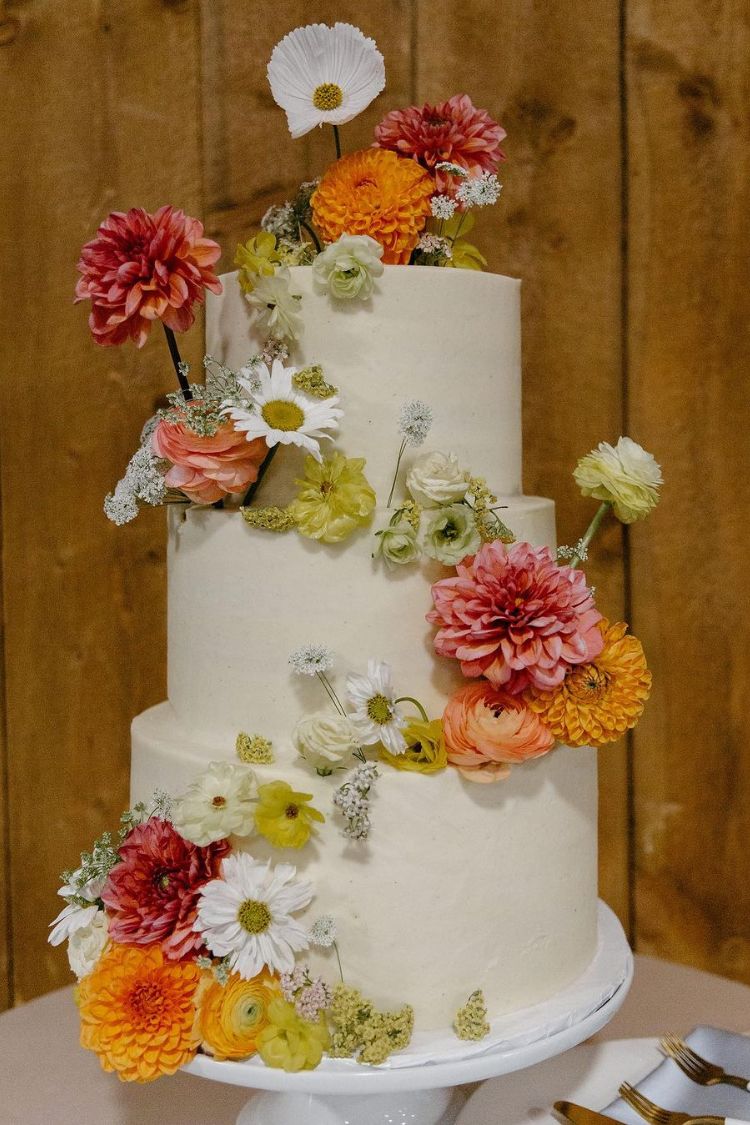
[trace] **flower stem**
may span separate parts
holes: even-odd
[[[458,238],[466,217],[468,211],[462,212],[454,234],[450,244],[454,246]]]
[[[395,700],[396,704],[404,702],[409,702],[415,705],[422,717],[424,722],[428,722],[429,721],[427,713],[421,703],[413,697],[405,696],[404,697],[400,697]]]
[[[279,447],[275,444],[269,451],[266,457],[260,466],[256,480],[251,484],[244,497],[242,504],[243,508],[249,506],[257,492],[272,461]]]
[[[334,939],[333,946],[336,956],[340,975],[342,983],[344,982],[344,976],[340,957],[337,943]]]
[[[323,685],[334,706],[342,716],[346,717],[346,712],[338,697],[336,692],[324,672],[318,672],[316,673],[320,681]]]
[[[332,125],[333,130],[336,152],[337,159],[340,159],[342,154],[341,149],[340,136],[338,126],[334,124],[333,127]]]
[[[320,253],[322,249],[320,241],[314,229],[307,223],[301,220],[299,226],[308,233],[314,245],[317,252]]]
[[[400,465],[407,443],[406,439],[404,438],[401,444],[397,459],[396,467],[392,484],[387,503],[387,507],[390,508],[395,490]]]
[[[573,569],[577,568],[580,563],[587,552],[589,546],[612,505],[609,501],[603,501],[590,523],[584,535],[579,541],[568,565]]]
[[[188,380],[183,370],[182,362],[174,333],[163,321],[162,323],[171,357],[182,393],[185,401],[190,401],[193,397]]]

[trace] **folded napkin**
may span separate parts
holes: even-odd
[[[655,1102],[666,1109],[682,1111],[694,1115],[716,1115],[750,1121],[750,1093],[730,1086],[722,1085],[703,1087],[691,1081],[673,1060],[665,1058],[658,1067],[637,1083],[637,1088]],[[750,1079],[750,1037],[707,1026],[700,1026],[685,1037],[688,1044],[699,1054],[709,1061],[720,1065],[729,1073]],[[644,1125],[644,1121],[619,1097],[602,1111],[628,1125]]]

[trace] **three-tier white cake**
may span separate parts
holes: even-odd
[[[383,1008],[412,1003],[417,1028],[447,1027],[470,992],[482,988],[490,1017],[528,1006],[552,995],[584,970],[596,949],[597,793],[595,752],[559,746],[495,784],[472,784],[454,768],[428,775],[381,767],[372,807],[373,828],[367,841],[355,845],[340,833],[331,799],[338,778],[318,776],[299,756],[290,737],[297,721],[322,705],[320,684],[292,674],[288,654],[308,641],[322,642],[336,653],[335,676],[365,667],[369,656],[388,662],[401,694],[417,697],[436,716],[463,681],[456,661],[436,655],[427,614],[431,607],[430,585],[450,571],[434,561],[391,570],[373,556],[375,527],[382,526],[399,442],[395,421],[405,399],[424,399],[435,412],[428,446],[453,452],[499,494],[503,519],[520,541],[555,547],[554,504],[521,494],[520,282],[509,278],[464,270],[387,266],[370,301],[343,302],[315,290],[310,267],[292,268],[292,290],[300,295],[304,330],[289,363],[322,365],[326,379],[338,386],[345,419],[336,445],[349,457],[366,457],[366,475],[379,497],[375,520],[340,547],[247,526],[236,511],[196,510],[169,516],[169,700],[137,717],[133,725],[132,798],[146,800],[157,786],[178,794],[213,760],[234,760],[238,731],[259,733],[274,743],[274,765],[256,768],[311,794],[328,819],[307,848],[283,854],[255,836],[252,855],[291,862],[315,885],[315,897],[302,920],[333,914],[347,977]],[[263,348],[235,275],[226,275],[223,295],[208,299],[207,351],[235,369]],[[302,468],[303,453],[289,447],[272,464],[257,497],[264,504],[287,504]],[[401,464],[401,479],[411,466],[408,451]]]

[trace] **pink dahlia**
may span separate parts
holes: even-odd
[[[221,840],[204,847],[197,846],[184,839],[167,821],[153,816],[131,830],[119,850],[121,861],[111,870],[101,896],[109,915],[108,937],[116,943],[128,945],[148,945],[159,943],[167,959],[179,960],[202,948],[202,937],[192,929],[197,913],[198,893],[205,884],[218,876],[222,859],[230,850],[228,841]]]
[[[415,106],[389,112],[375,129],[376,145],[414,159],[434,177],[436,192],[453,195],[460,181],[448,172],[434,168],[437,163],[450,162],[460,166],[473,176],[495,171],[498,163],[506,158],[499,145],[506,135],[506,131],[483,110],[475,107],[467,94],[454,96],[439,105],[424,104],[421,109]]]
[[[583,573],[568,566],[558,566],[548,548],[535,548],[524,542],[507,547],[498,540],[483,545],[476,555],[457,566],[457,576],[438,581],[431,588],[435,608],[428,615],[428,620],[440,626],[433,643],[438,654],[459,659],[465,677],[484,676],[493,684],[515,695],[532,686],[545,691],[560,685],[570,667],[590,661],[602,651],[603,639],[597,624],[603,617],[597,610]]]
[[[171,462],[172,466],[164,477],[168,486],[183,491],[194,503],[211,504],[227,495],[243,493],[257,478],[260,465],[268,454],[268,447],[262,437],[249,442],[243,432],[236,431],[229,420],[220,426],[214,435],[203,437],[196,434],[185,424],[161,419],[152,436],[152,447],[156,455]]]
[[[170,206],[162,206],[154,215],[139,208],[110,214],[100,226],[94,239],[84,246],[77,267],[81,274],[76,287],[76,302],[88,299],[92,302],[89,324],[95,342],[105,346],[119,345],[131,337],[139,347],[144,344],[154,320],[160,320],[173,331],[184,331],[194,323],[194,304],[203,302],[205,288],[219,294],[222,286],[212,267],[221,255],[218,243],[203,237],[204,227],[199,221]]]

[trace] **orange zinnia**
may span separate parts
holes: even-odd
[[[194,996],[202,974],[194,962],[167,962],[159,945],[145,947],[114,945],[103,955],[93,972],[80,982],[78,1001],[81,1019],[81,1045],[97,1053],[104,1071],[116,1071],[122,1080],[145,1082],[176,1071],[194,1056],[200,1043],[195,1027]]]
[[[224,986],[212,977],[207,977],[200,991],[198,1001],[199,1008],[198,1021],[202,1048],[219,1060],[240,1060],[248,1058],[257,1051],[257,1037],[268,1024],[268,1006],[272,1000],[282,996],[280,984],[272,974],[265,969],[259,975],[247,981],[233,972]]]
[[[616,740],[637,723],[650,692],[652,679],[640,641],[627,633],[627,625],[621,622],[611,625],[603,618],[598,624],[604,638],[604,649],[593,661],[572,667],[559,687],[549,692],[529,691],[525,697],[528,707],[539,714],[542,721],[558,740],[572,746],[590,745],[598,747]]]
[[[343,234],[371,236],[384,247],[383,263],[407,264],[430,212],[430,198],[435,189],[431,177],[415,162],[383,149],[371,148],[350,154],[337,161],[326,172],[312,198],[314,222],[325,242],[334,242]]]

